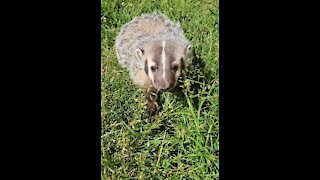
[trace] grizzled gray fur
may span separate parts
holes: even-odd
[[[144,14],[136,18],[124,25],[116,40],[115,44],[118,61],[121,65],[129,71],[130,77],[137,86],[146,90],[147,106],[149,113],[154,114],[157,109],[157,99],[159,92],[168,91],[172,90],[176,85],[182,70],[186,68],[190,63],[192,55],[191,44],[186,38],[178,23],[175,23],[170,20],[164,15],[158,12],[155,12],[151,14]]]

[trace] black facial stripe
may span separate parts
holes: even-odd
[[[145,63],[144,69],[147,75],[149,75],[148,72],[149,72],[148,69],[148,62],[146,60]]]

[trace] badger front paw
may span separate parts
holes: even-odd
[[[147,113],[148,111],[148,114],[153,116],[154,115],[160,110],[159,103],[159,101],[158,94],[154,93],[150,93],[150,92],[146,94],[146,102],[145,102]]]
[[[158,107],[156,103],[157,102],[150,101],[150,100],[146,102],[146,107],[148,114],[154,116],[158,111]]]

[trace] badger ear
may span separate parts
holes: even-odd
[[[189,44],[188,44],[185,49],[184,52],[186,54],[193,52],[192,51],[192,46]]]
[[[137,58],[142,60],[143,58],[144,53],[144,49],[140,48],[138,48],[135,50],[136,56]]]
[[[189,43],[185,48],[184,51],[183,66],[184,69],[188,67],[188,66],[191,62],[191,58],[193,53],[192,52],[192,47]]]

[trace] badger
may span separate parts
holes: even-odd
[[[156,11],[150,14],[143,14],[140,16],[134,18],[129,22],[123,26],[115,41],[115,48],[118,61],[121,66],[129,71],[130,77],[134,84],[143,89],[145,93],[147,110],[151,114],[155,114],[159,108],[158,102],[160,93],[174,89],[181,74],[183,69],[187,68],[191,61],[192,54],[192,46],[185,36],[183,31],[180,27],[180,23],[175,23],[169,19],[163,14],[158,11]]]

